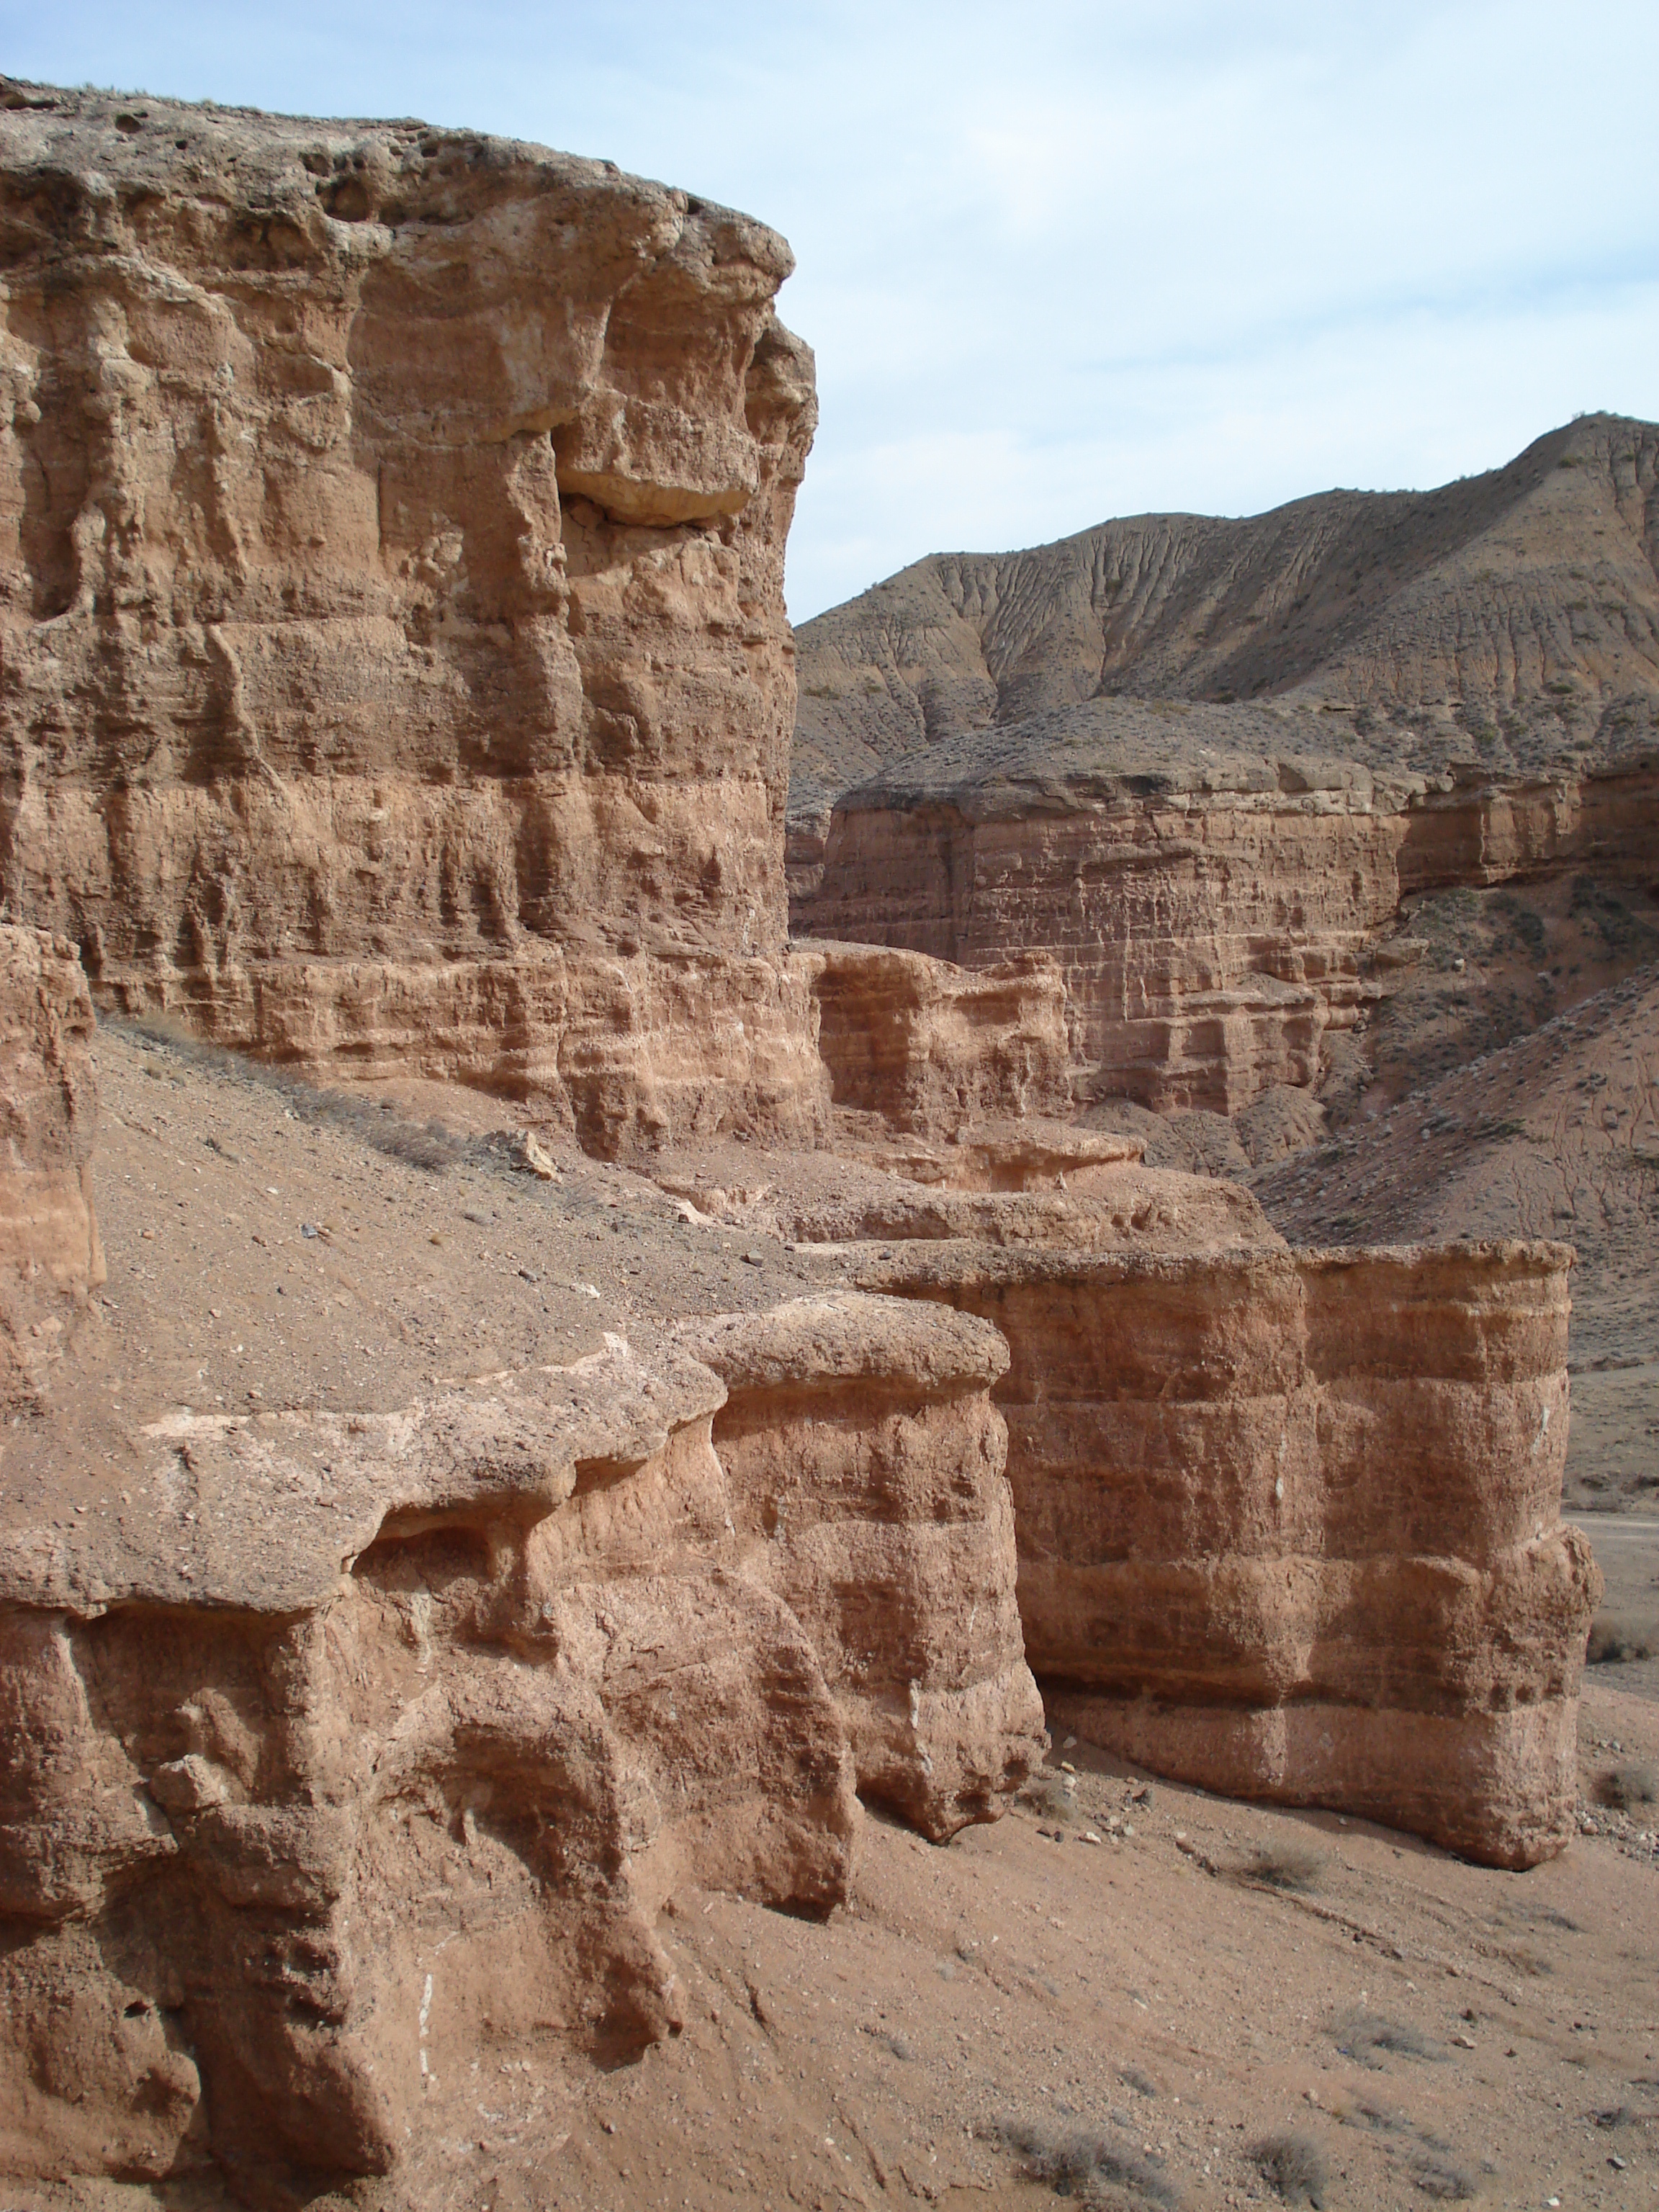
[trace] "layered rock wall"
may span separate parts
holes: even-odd
[[[14,87],[0,121],[0,629],[9,676],[0,711],[0,872],[9,915],[72,938],[105,1003],[173,1011],[225,1042],[368,1071],[418,1068],[537,1094],[600,1151],[744,1125],[811,1140],[824,1107],[804,993],[785,969],[781,830],[794,678],[781,591],[784,540],[815,417],[811,356],[772,313],[789,250],[763,225],[595,162],[419,125],[323,124]]]
[[[818,1050],[830,1074],[832,1103],[851,1113],[873,1116],[893,1132],[952,1138],[969,1124],[989,1119],[1063,1115],[1073,1103],[1065,987],[1059,969],[1041,957],[967,969],[945,961],[872,945],[816,942],[796,949],[792,963],[811,993],[818,1023]]]
[[[1013,1354],[997,1397],[1007,1421],[1026,1651],[1055,1717],[1146,1765],[1220,1792],[1332,1806],[1401,1825],[1494,1864],[1528,1865],[1565,1845],[1576,1800],[1576,1711],[1584,1637],[1601,1582],[1583,1538],[1559,1517],[1567,1415],[1565,1249],[1514,1244],[1394,1251],[1094,1256],[949,1243],[902,1248],[860,1268],[870,1285],[937,1299],[996,1322]]]
[[[848,1724],[859,1790],[938,1840],[994,1812],[1039,1762],[1046,1741],[1041,1701],[1025,1662],[1012,1573],[1013,1519],[1006,1472],[1006,1431],[988,1394],[1007,1364],[1007,1346],[989,1324],[953,1315],[951,1330],[915,1328],[914,1308],[901,1301],[844,1295],[791,1302],[757,1322],[739,1316],[685,1327],[681,1340],[726,1381],[728,1396],[714,1425],[714,1448],[729,1481],[743,1571],[781,1597],[805,1627]]]
[[[1042,1751],[1042,1711],[1020,1650],[1002,1425],[986,1394],[1006,1353],[986,1323],[846,1294],[835,1302],[702,1326],[732,1389],[682,1348],[641,1360],[621,1344],[575,1366],[497,1377],[388,1415],[172,1416],[139,1438],[152,1536],[137,1547],[106,1521],[14,1532],[0,1550],[0,2168],[21,2176],[175,2177],[210,2165],[251,2188],[404,2169],[468,2122],[479,2053],[511,2072],[526,2053],[627,2056],[678,2023],[672,1972],[652,1929],[671,1892],[699,1882],[813,1915],[845,1898],[863,1785],[935,1836],[994,1814]]]
[[[798,931],[914,950],[977,970],[1002,965],[1012,952],[1054,965],[1064,980],[1074,1086],[1079,1097],[1123,1095],[1159,1110],[1196,1107],[1231,1115],[1273,1086],[1316,1085],[1329,1032],[1351,1029],[1379,995],[1373,954],[1407,895],[1458,884],[1488,884],[1589,866],[1645,884],[1651,876],[1659,778],[1650,770],[1505,788],[1477,781],[1407,797],[1352,767],[1317,790],[1170,788],[1152,796],[1079,791],[1034,804],[1002,787],[944,794],[893,778],[849,796],[833,812],[820,881],[795,902]],[[1288,763],[1262,784],[1304,779]]]

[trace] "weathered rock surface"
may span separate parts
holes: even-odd
[[[68,1543],[15,1534],[2,1561],[8,1727],[3,1851],[8,1989],[3,2157],[11,2172],[166,2173],[210,2158],[234,2179],[386,2171],[401,2154],[416,2108],[459,2098],[475,2054],[555,2033],[600,2050],[635,2048],[674,2023],[672,1977],[650,1931],[661,1898],[691,1870],[819,1911],[842,1894],[856,1815],[841,1721],[799,1624],[766,1593],[718,1570],[725,1493],[707,1431],[721,1386],[688,1358],[647,1367],[622,1351],[382,1417],[181,1415],[149,1434],[144,1474],[167,1498],[167,1547],[137,1559],[93,1525]]]
[[[743,1573],[775,1592],[803,1625],[848,1724],[859,1789],[938,1840],[994,1812],[1039,1762],[1046,1743],[1042,1705],[1025,1662],[1012,1576],[1013,1522],[1006,1472],[1006,1431],[988,1395],[1007,1365],[1008,1349],[994,1328],[963,1315],[921,1328],[905,1302],[844,1294],[787,1303],[766,1316],[686,1324],[680,1341],[726,1382],[728,1397],[715,1419],[714,1444],[730,1486]]]
[[[90,994],[73,948],[64,940],[15,927],[0,926],[0,1406],[38,1408],[67,1322],[90,1288],[104,1281],[104,1266],[93,1199],[92,1155],[96,1114],[96,1088],[88,1052],[94,1024]]]
[[[0,1779],[0,1918],[8,1936],[0,2161],[11,2172],[167,2174],[208,2163],[248,2184],[391,2171],[413,2130],[465,2125],[472,2059],[575,2047],[622,2056],[679,2024],[673,1978],[652,1929],[666,1898],[692,1882],[818,1914],[846,1896],[860,1787],[936,1837],[996,1814],[1042,1753],[1042,1711],[1022,1654],[1002,1421],[987,1395],[1007,1352],[987,1323],[847,1293],[687,1328],[684,1348],[644,1361],[622,1345],[570,1368],[520,1370],[387,1414],[173,1415],[145,1432],[143,1474],[167,1504],[147,1552],[106,1522],[13,1532],[0,1553],[6,1760]]]
[[[1026,1649],[1051,1715],[1150,1767],[1227,1794],[1324,1804],[1411,1827],[1488,1863],[1527,1866],[1565,1847],[1577,1800],[1575,1713],[1586,1630],[1601,1585],[1585,1540],[1559,1517],[1568,1407],[1566,1249],[1515,1243],[1362,1252],[1208,1253],[1174,1257],[1003,1249],[955,1241],[863,1250],[854,1270],[867,1286],[939,1300],[996,1322],[1013,1355],[996,1396],[1007,1420]]]
[[[1447,778],[1443,791],[1349,762],[1220,748],[1274,743],[1273,719],[1263,710],[1103,700],[983,740],[944,740],[842,798],[830,821],[820,881],[795,901],[797,929],[919,951],[983,970],[1018,951],[1060,970],[1078,1103],[1115,1094],[1155,1109],[1237,1112],[1272,1088],[1317,1086],[1389,989],[1397,960],[1389,944],[1403,901],[1441,887],[1577,873],[1645,884],[1659,815],[1659,775],[1646,768],[1507,788]],[[1279,735],[1307,743],[1313,718],[1303,714]]]
[[[872,945],[816,942],[794,949],[791,964],[809,989],[816,1009],[818,1051],[830,1073],[832,1103],[848,1113],[872,1116],[890,1131],[950,1138],[971,1121],[1068,1114],[1072,1103],[1071,1049],[1066,1019],[1066,987],[1058,967],[1042,957],[969,969]]]
[[[772,314],[789,249],[758,222],[589,161],[421,125],[322,123],[13,86],[0,117],[0,222],[5,291],[0,355],[0,622],[9,678],[0,715],[0,872],[10,915],[71,937],[106,1004],[170,1010],[227,1042],[363,1072],[440,1073],[539,1096],[596,1151],[748,1125],[811,1142],[824,1091],[801,988],[785,969],[781,824],[793,682],[781,586],[784,539],[815,416],[811,356]]]

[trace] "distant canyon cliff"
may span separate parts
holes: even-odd
[[[1237,1112],[1274,1086],[1316,1087],[1378,999],[1401,902],[1426,892],[1586,867],[1645,893],[1654,869],[1659,719],[1659,428],[1589,416],[1540,439],[1505,468],[1425,494],[1326,493],[1249,520],[1157,515],[1109,523],[1053,545],[1004,556],[934,555],[803,627],[790,823],[793,915],[799,933],[912,948],[978,967],[1018,951],[1054,958],[1068,985],[1078,1103],[1117,1095],[1148,1106]]]

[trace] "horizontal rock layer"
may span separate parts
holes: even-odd
[[[789,1303],[763,1318],[686,1325],[680,1340],[726,1380],[728,1398],[715,1419],[714,1447],[730,1484],[743,1570],[782,1598],[805,1628],[848,1723],[859,1789],[939,1840],[994,1811],[1039,1763],[1046,1743],[1042,1705],[1025,1662],[1012,1574],[1014,1526],[1006,1470],[1006,1431],[988,1394],[1007,1364],[1007,1346],[990,1325],[953,1316],[954,1330],[917,1330],[906,1302],[846,1295]]]
[[[945,780],[924,764],[909,779],[898,771],[847,798],[833,812],[819,881],[795,900],[794,925],[799,933],[908,948],[980,970],[1002,966],[1014,951],[1060,970],[1079,1098],[1121,1095],[1159,1109],[1199,1108],[1232,1114],[1272,1087],[1316,1084],[1329,1030],[1352,1028],[1384,988],[1374,957],[1405,896],[1425,890],[1586,866],[1646,883],[1659,820],[1659,774],[1648,770],[1507,789],[1478,785],[1407,796],[1354,769],[1317,790],[1286,790],[1266,762],[1214,790],[1170,787],[1137,796],[1127,777],[1013,777],[1005,758],[994,782]]]
[[[1026,1653],[1054,1711],[1140,1762],[1224,1793],[1329,1805],[1405,1826],[1498,1865],[1528,1865],[1565,1846],[1576,1798],[1576,1707],[1584,1637],[1601,1582],[1583,1539],[1559,1519],[1567,1417],[1566,1251],[1559,1246],[1504,1244],[1414,1250],[1155,1257],[989,1249],[957,1241],[864,1252],[857,1272],[868,1285],[939,1300],[996,1322],[1013,1355],[996,1397],[1007,1421]]]
[[[105,1004],[169,1010],[216,1037],[261,1051],[522,1082],[598,1149],[745,1124],[811,1139],[822,1123],[823,1080],[780,961],[786,935],[781,827],[794,684],[781,589],[784,539],[815,416],[811,357],[772,314],[789,250],[763,225],[598,163],[423,126],[314,123],[32,89],[0,118],[0,629],[9,678],[0,709],[0,877],[11,915],[72,938]],[[716,1055],[683,1066],[678,1000],[690,969],[725,1026]]]

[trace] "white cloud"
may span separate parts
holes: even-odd
[[[1243,513],[1330,484],[1425,483],[1495,464],[1580,407],[1659,414],[1659,138],[1647,121],[1659,50],[1659,10],[1626,0],[1393,0],[1390,5],[1163,0],[1163,4],[843,5],[485,0],[463,11],[432,0],[347,8],[292,0],[280,19],[197,0],[21,7],[0,6],[13,70],[317,112],[418,113],[592,152],[749,209],[789,234],[800,263],[782,307],[818,352],[823,420],[790,553],[790,603],[803,616],[935,547],[1028,544],[1123,511],[1177,507]]]

